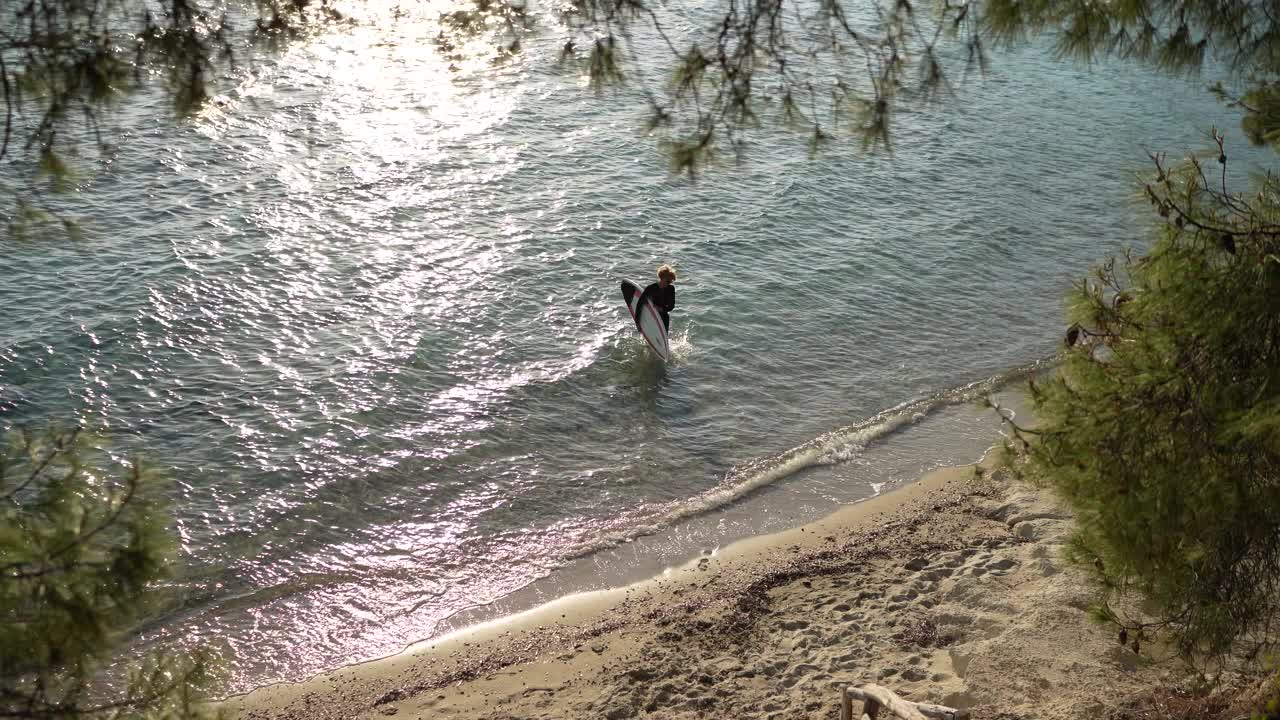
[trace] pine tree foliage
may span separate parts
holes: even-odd
[[[212,0],[14,0],[0,3],[0,95],[4,122],[0,134],[0,190],[17,204],[7,215],[11,234],[21,233],[26,227],[50,220],[38,198],[44,190],[31,174],[48,179],[55,190],[67,188],[87,143],[109,156],[117,141],[101,124],[103,110],[126,101],[133,90],[154,85],[164,89],[179,114],[199,108],[243,52],[270,48],[301,34],[312,24],[340,19],[328,0],[259,0],[255,2]]]
[[[1212,87],[1219,96],[1245,112],[1244,129],[1252,142],[1279,147],[1274,129],[1280,121],[1280,103],[1277,98],[1280,75],[1280,33],[1274,4],[1255,0],[1124,0],[1102,3],[1049,0],[989,0],[984,10],[984,28],[992,44],[1018,43],[1031,35],[1049,31],[1060,56],[1088,61],[1107,55],[1138,60],[1177,74],[1199,74],[1211,60],[1228,75],[1229,84],[1245,88],[1239,96],[1226,90],[1220,78]]]
[[[78,433],[34,435],[13,430],[0,456],[0,718],[197,718],[209,715],[199,704],[211,678],[205,658],[156,654],[104,681],[103,672],[125,633],[147,607],[156,582],[166,577],[172,556],[172,535],[155,476],[136,462],[115,462]]]
[[[1225,179],[1226,155],[1219,144],[1214,155],[1172,167],[1158,157],[1155,178],[1145,192],[1161,221],[1149,250],[1108,263],[1071,298],[1073,344],[1057,377],[1035,389],[1044,437],[1031,447],[1036,471],[1079,509],[1082,530],[1072,552],[1097,570],[1113,597],[1135,592],[1152,600],[1162,626],[1172,630],[1185,651],[1221,651],[1236,641],[1274,639],[1280,535],[1276,471],[1280,417],[1277,345],[1280,204],[1276,179],[1267,176],[1250,192],[1230,192]],[[466,53],[480,37],[498,46],[497,60],[520,54],[530,32],[562,38],[561,65],[586,76],[595,92],[623,82],[641,88],[650,103],[650,128],[668,150],[673,170],[692,173],[723,152],[737,157],[754,127],[773,122],[797,128],[816,149],[845,134],[867,148],[892,148],[892,118],[902,103],[924,104],[947,93],[957,72],[985,71],[991,47],[1047,36],[1064,59],[1133,58],[1179,74],[1223,70],[1214,91],[1244,113],[1243,128],[1252,142],[1280,147],[1280,34],[1274,3],[1257,0],[933,0],[719,0],[695,4],[638,0],[460,0],[439,12],[437,46],[443,53]],[[181,110],[199,106],[238,56],[303,34],[312,23],[362,22],[361,0],[164,0],[21,0],[0,5],[0,85],[6,114],[0,160],[12,160],[17,146],[52,178],[67,173],[65,129],[77,121],[93,129],[96,112],[157,77]],[[10,600],[5,631],[18,643],[36,637],[33,611],[53,612],[51,623],[103,628],[85,635],[81,655],[68,645],[45,658],[80,679],[79,660],[107,639],[116,619],[84,610],[103,600],[108,608],[145,583],[152,556],[129,553],[110,559],[132,579],[94,594],[62,571],[46,573],[70,584],[27,605]],[[4,676],[23,680],[3,691],[64,697],[40,683],[37,667],[5,655]],[[34,480],[7,499],[48,497],[53,509],[60,491],[71,499],[100,486],[82,480],[76,492]],[[52,561],[18,555],[6,561],[14,588],[49,585],[28,563]],[[31,535],[54,552],[76,514],[68,510]],[[106,559],[75,566],[87,573]],[[21,205],[15,217],[32,216],[31,206]],[[432,7],[402,0],[400,8]]]
[[[660,132],[675,171],[691,172],[715,156],[717,149],[744,150],[746,133],[768,121],[806,132],[814,149],[843,134],[855,135],[863,149],[891,149],[891,118],[895,100],[903,98],[922,103],[949,92],[952,69],[985,70],[989,59],[980,32],[977,3],[946,1],[918,7],[909,0],[843,3],[838,0],[731,0],[705,19],[707,30],[690,38],[676,38],[665,28],[680,16],[670,7],[641,0],[574,0],[562,14],[562,25],[573,33],[564,50],[579,57],[584,71],[595,82],[634,76],[642,76],[645,64],[663,66],[669,79],[663,88],[643,87],[653,109],[649,128]],[[658,56],[639,49],[657,44]]]
[[[1062,58],[1090,62],[1105,56],[1135,59],[1174,73],[1197,74],[1207,66],[1222,71],[1233,92],[1217,83],[1219,95],[1245,112],[1245,132],[1257,143],[1276,143],[1280,114],[1277,72],[1280,68],[1280,36],[1273,4],[1254,0],[1120,0],[1116,2],[1078,2],[1074,0],[940,0],[926,4],[905,0],[725,0],[703,22],[702,31],[678,41],[665,29],[683,15],[676,5],[635,0],[571,0],[561,15],[561,25],[572,33],[564,52],[577,58],[594,85],[643,75],[639,68],[658,63],[670,80],[660,89],[645,88],[653,110],[652,124],[670,151],[673,169],[691,172],[722,148],[742,150],[745,133],[770,119],[808,134],[815,148],[850,133],[864,149],[891,149],[892,116],[903,103],[919,107],[951,92],[955,76],[988,70],[989,48],[1014,44],[1039,36],[1048,37]],[[666,51],[651,52],[655,34]]]
[[[1143,191],[1161,221],[1147,252],[1109,261],[1076,288],[1068,303],[1072,325],[1062,366],[1050,380],[1031,386],[1040,421],[1037,441],[1028,445],[1032,472],[1061,492],[1076,510],[1079,528],[1069,553],[1097,573],[1103,588],[1102,614],[1139,631],[1165,629],[1187,656],[1214,657],[1242,644],[1256,648],[1276,641],[1280,611],[1280,179],[1268,175],[1248,194],[1231,193],[1227,181],[1227,159],[1220,135],[1213,154],[1173,166],[1155,155],[1156,175]],[[1121,611],[1136,597],[1155,620],[1140,621]]]
[[[650,103],[649,127],[667,149],[674,170],[692,172],[723,149],[738,157],[751,130],[767,122],[796,128],[816,149],[849,134],[865,149],[892,149],[892,117],[901,104],[923,105],[951,92],[958,76],[988,69],[990,47],[1047,34],[1064,57],[1090,61],[1103,55],[1137,58],[1174,72],[1198,72],[1211,58],[1231,76],[1222,96],[1245,111],[1248,135],[1260,143],[1275,141],[1280,36],[1271,4],[1252,0],[1122,0],[1104,3],[1049,0],[717,0],[706,3],[675,3],[644,0],[458,0],[442,9],[423,0],[400,0],[389,14],[364,0],[37,0],[22,0],[0,8],[0,87],[6,112],[0,159],[9,158],[16,144],[35,156],[37,166],[56,179],[67,173],[68,123],[83,123],[96,132],[98,110],[159,78],[180,111],[200,107],[237,61],[322,25],[366,23],[383,24],[435,14],[438,50],[449,55],[462,55],[485,37],[497,48],[495,60],[519,55],[530,32],[562,38],[561,65],[582,73],[596,91],[621,82],[641,88]]]

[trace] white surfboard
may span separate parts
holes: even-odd
[[[624,300],[637,328],[651,349],[665,362],[670,359],[670,346],[666,327],[662,320],[658,307],[649,299],[644,298],[642,289],[628,281],[622,281],[621,286]]]

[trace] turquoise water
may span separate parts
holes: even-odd
[[[954,103],[896,116],[896,154],[861,156],[840,148],[813,162],[798,138],[762,130],[744,165],[719,167],[697,183],[669,176],[654,142],[637,132],[645,107],[629,89],[600,99],[549,70],[553,49],[532,43],[524,63],[451,73],[418,28],[398,33],[359,30],[320,36],[261,66],[194,121],[171,122],[156,99],[116,119],[128,139],[110,165],[55,202],[86,218],[92,239],[84,243],[4,240],[0,267],[0,425],[80,421],[169,469],[186,567],[166,611],[146,624],[138,642],[204,642],[227,651],[237,690],[390,653],[441,630],[469,608],[510,605],[520,589],[586,587],[870,495],[940,463],[971,461],[996,437],[990,414],[958,405],[983,389],[970,386],[1052,356],[1061,337],[1061,295],[1096,260],[1137,240],[1146,215],[1132,207],[1130,172],[1146,168],[1144,151],[1198,148],[1210,125],[1229,127],[1235,154],[1244,154],[1234,118],[1196,86],[1120,65],[1093,70],[1055,63],[1039,48],[998,55],[992,75],[963,84]],[[661,261],[679,269],[675,359],[665,367],[648,354],[618,297],[619,279],[647,282]]]

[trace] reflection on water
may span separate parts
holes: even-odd
[[[149,107],[126,119],[129,149],[76,196],[98,236],[92,247],[23,245],[4,248],[5,313],[0,318],[0,425],[77,417],[170,468],[186,569],[167,613],[152,620],[141,642],[206,641],[230,650],[235,690],[396,651],[460,610],[496,601],[571,561],[625,545],[665,558],[784,517],[734,514],[761,497],[800,512],[898,480],[901,444],[917,457],[972,460],[972,425],[961,423],[925,444],[910,445],[903,419],[876,414],[1043,357],[1057,346],[1061,292],[1091,261],[1133,239],[1125,170],[1141,166],[1143,147],[1178,150],[1209,125],[1234,126],[1196,87],[1120,68],[1092,74],[1051,62],[1035,49],[1002,57],[988,82],[961,89],[954,110],[900,116],[896,156],[835,154],[811,163],[795,138],[760,130],[747,165],[722,168],[697,186],[669,176],[654,142],[636,131],[645,107],[631,87],[598,99],[549,71],[559,41],[531,38],[521,59],[496,66],[480,58],[454,69],[434,49],[431,13],[321,34],[263,62],[193,123],[157,123]],[[647,276],[662,261],[681,271],[673,360],[664,365],[642,344],[616,294],[619,278]],[[733,520],[674,539],[663,534],[717,513]],[[1176,114],[1146,113],[1151,98],[1176,98]],[[829,456],[805,454],[830,438],[848,436]],[[857,440],[855,429],[880,422],[891,430]]]

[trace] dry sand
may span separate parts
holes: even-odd
[[[940,470],[905,488],[848,508],[803,528],[742,541],[643,584],[563,599],[524,614],[421,644],[396,657],[349,667],[304,683],[271,686],[227,702],[234,715],[249,720],[273,718],[610,718],[835,718],[842,684],[876,682],[909,699],[971,709],[975,718],[1090,718],[1178,672],[1173,664],[1153,664],[1118,643],[1113,632],[1086,619],[1090,591],[1083,574],[1060,559],[1071,518],[1046,492],[1011,483],[1000,470],[978,477],[972,467]]]

